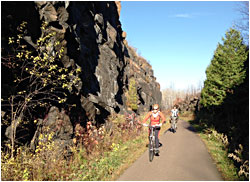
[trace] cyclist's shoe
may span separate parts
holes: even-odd
[[[160,149],[155,149],[155,156],[159,156],[160,151],[158,150]]]
[[[155,156],[160,156],[159,153],[155,153]]]

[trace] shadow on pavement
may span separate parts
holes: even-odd
[[[164,130],[164,134],[168,133],[166,132],[171,132],[171,128],[168,128],[165,132]]]
[[[190,126],[189,126],[185,128],[192,132],[196,133],[196,131],[194,127]]]
[[[176,133],[177,131],[177,130],[174,132],[171,128],[171,127],[164,132],[165,135],[168,131],[169,132]]]

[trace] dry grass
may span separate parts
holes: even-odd
[[[185,121],[194,120],[195,119],[195,115],[191,112],[185,112],[180,115],[180,119],[185,120]]]
[[[1,156],[1,180],[14,181],[24,181],[28,180],[43,181],[71,181],[76,180],[81,181],[88,180],[86,181],[114,180],[146,150],[145,144],[147,141],[147,130],[136,124],[132,126],[128,124],[124,116],[120,115],[115,115],[110,117],[109,121],[112,126],[109,130],[102,128],[102,132],[93,126],[89,128],[88,134],[84,135],[83,143],[76,146],[71,147],[72,157],[65,158],[57,153],[58,149],[57,145],[52,140],[52,135],[40,136],[40,143],[33,154],[27,147],[21,147],[17,149],[17,155],[11,159],[9,151],[2,151]]]

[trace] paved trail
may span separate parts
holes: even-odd
[[[118,179],[118,181],[190,181],[194,180],[198,181],[223,180],[211,158],[204,144],[199,137],[194,131],[188,122],[180,120],[178,124],[178,129],[176,133],[160,130],[165,133],[160,137],[160,142],[162,143],[162,147],[160,147],[160,157],[155,156],[153,161],[149,163],[148,154],[148,150],[129,168]]]

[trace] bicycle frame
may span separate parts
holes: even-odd
[[[160,126],[149,126],[150,130],[149,143],[149,160],[151,163],[153,159],[155,154],[155,138],[156,140],[155,135],[155,129],[159,127]]]

